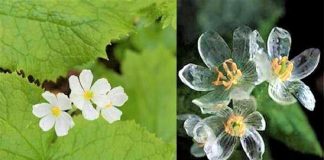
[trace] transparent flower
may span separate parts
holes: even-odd
[[[41,118],[40,122],[39,123],[40,128],[44,131],[48,131],[55,126],[55,131],[57,136],[64,136],[68,134],[68,130],[74,126],[74,123],[70,115],[64,111],[71,109],[71,103],[69,99],[65,94],[59,93],[55,95],[47,91],[42,94],[43,98],[49,102],[50,103],[42,103],[34,105],[33,104],[33,108],[32,112],[36,117]]]
[[[99,118],[99,114],[97,110],[93,107],[92,103],[99,105],[102,100],[102,99],[106,98],[106,95],[111,88],[111,87],[107,79],[103,78],[99,79],[91,86],[93,79],[93,75],[91,71],[89,70],[82,70],[82,71],[79,76],[79,78],[76,76],[72,75],[69,79],[69,84],[71,91],[70,98],[73,103],[76,107],[82,111],[82,114],[85,119],[89,120],[93,120]]]
[[[184,122],[184,127],[188,135],[192,137],[197,143],[192,146],[192,154],[201,156],[202,148],[208,158],[212,160],[224,160],[229,158],[232,153],[235,149],[236,145],[240,142],[245,152],[249,159],[253,160],[257,159],[261,159],[265,148],[263,140],[257,130],[265,130],[266,125],[263,117],[260,113],[256,111],[256,105],[254,99],[246,99],[244,100],[233,100],[233,109],[226,107],[222,109],[218,112],[213,115],[201,120],[198,116],[191,116]]]
[[[109,91],[106,97],[102,99],[101,100],[97,108],[98,112],[100,113],[100,111],[104,119],[110,123],[112,123],[118,120],[120,120],[122,113],[117,107],[119,107],[123,105],[128,99],[128,97],[121,86],[117,87],[116,87]]]
[[[270,85],[269,84],[268,92],[271,98],[275,101],[283,105],[295,103],[297,98],[303,106],[309,110],[314,110],[315,104],[315,99],[309,87],[299,80],[306,77],[314,71],[319,62],[320,58],[320,50],[313,48],[307,49],[291,60],[288,60],[289,53],[291,44],[291,37],[288,31],[281,28],[276,27],[272,29],[272,30],[268,38],[267,46],[268,48],[266,53],[265,45],[262,39],[257,31],[255,31],[251,34],[250,51],[252,54],[251,59],[255,60],[258,70],[259,82],[268,81]]]
[[[249,60],[251,56],[249,50],[250,36],[252,32],[250,28],[246,27],[240,27],[235,30],[233,36],[233,48],[232,52],[219,34],[215,32],[207,32],[201,35],[198,41],[198,48],[201,58],[208,68],[193,64],[189,64],[183,67],[179,72],[179,76],[182,82],[191,88],[197,91],[209,91],[209,93],[199,98],[193,100],[193,103],[199,106],[203,113],[213,113],[228,105],[228,104],[232,98],[240,99],[244,99],[248,98],[258,78],[254,62]]]

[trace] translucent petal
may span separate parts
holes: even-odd
[[[184,124],[184,128],[186,131],[186,132],[188,135],[189,136],[193,137],[194,136],[193,133],[194,127],[195,127],[197,123],[201,121],[201,118],[196,115],[191,115],[189,116],[188,114],[188,118],[185,120]]]
[[[214,89],[215,88],[213,84],[212,83],[215,79],[216,81],[216,75],[212,71],[207,68],[198,65],[192,64],[188,64],[182,68],[179,72],[179,77],[181,81],[189,87],[197,91],[210,91]]]
[[[93,91],[94,94],[107,94],[108,92],[109,90],[110,92],[111,86],[108,81],[108,80],[104,78],[100,78],[102,79],[98,79],[93,85],[92,84],[91,91]]]
[[[269,35],[267,44],[268,48],[268,55],[270,59],[272,59],[278,57],[289,56],[289,54],[291,43],[291,37],[288,31],[278,27],[274,27],[276,28],[273,28]]]
[[[219,111],[213,115],[208,117],[202,120],[213,130],[213,131],[215,135],[217,135],[221,133],[224,129],[224,125],[229,117],[233,114],[233,110],[231,108],[227,107]]]
[[[263,116],[257,111],[256,111],[252,113],[247,116],[244,121],[245,123],[246,124],[250,126],[255,128],[257,130],[265,130],[266,126],[265,120]]]
[[[313,94],[308,86],[306,85],[301,81],[294,81],[290,82],[287,82],[285,83],[287,88],[288,88],[289,92],[294,95],[305,108],[311,111],[313,111],[315,107],[315,99]]]
[[[228,134],[224,132],[222,132],[216,139],[213,143],[204,147],[205,152],[209,160],[210,159],[215,160],[219,160],[228,159],[231,155],[235,148],[239,138],[231,136]]]
[[[250,95],[255,86],[256,85],[250,84],[246,82],[245,84],[242,84],[236,87],[232,87],[234,88],[230,91],[230,95],[229,95],[231,99],[239,99],[237,100],[244,99],[249,99],[250,97]]]
[[[93,75],[91,71],[89,70],[82,70],[82,71],[79,76],[80,81],[81,85],[82,86],[84,90],[89,90],[91,86],[93,79]]]
[[[224,90],[223,87],[216,87],[216,89],[201,97],[193,100],[192,102],[198,106],[199,106],[203,114],[208,113],[214,113],[225,107],[229,104],[230,100],[229,95],[229,91],[231,90]]]
[[[215,66],[218,66],[231,56],[231,52],[225,41],[223,39],[217,32],[205,32],[205,33],[201,35],[198,41],[198,49],[201,57],[204,62],[210,69],[214,69]]]
[[[318,64],[320,60],[320,51],[319,49],[311,48],[302,52],[302,53],[295,57],[291,60],[293,64],[294,68],[291,75],[290,80],[295,80],[302,79],[306,77],[314,71]]]
[[[242,74],[242,78],[241,83],[246,83],[246,82],[250,83],[254,83],[258,81],[258,76],[256,66],[254,62],[252,61],[247,61],[249,62],[244,62],[243,66],[241,68]]]
[[[124,91],[123,87],[119,86],[114,88],[110,91],[109,91],[108,95],[108,99],[111,101],[113,106],[122,106],[128,99],[128,97]]]
[[[248,128],[250,129],[247,129],[244,135],[240,138],[241,144],[245,152],[246,153],[250,160],[261,160],[265,149],[264,143],[262,138],[258,132],[254,129],[252,128]]]
[[[257,108],[255,99],[251,97],[252,98],[246,99],[241,100],[233,99],[233,109],[235,114],[238,114],[244,116],[242,117],[246,117],[253,112],[256,111],[256,107]]]
[[[72,108],[70,99],[66,95],[62,93],[59,93],[57,94],[58,104],[61,110],[68,110]]]
[[[49,114],[50,112],[51,114],[51,105],[47,103],[43,103],[39,104],[33,105],[33,109],[32,112],[36,117],[40,118],[45,116]]]
[[[249,49],[250,55],[250,60],[254,60],[256,56],[257,55],[258,55],[262,54],[266,52],[266,47],[264,41],[257,30],[254,30],[250,35]]]
[[[191,146],[190,150],[191,154],[195,157],[197,158],[204,157],[206,155],[204,151],[203,146],[200,146],[196,143],[195,143]]]
[[[275,80],[269,84],[268,91],[269,96],[275,101],[280,104],[285,105],[291,104],[296,102],[296,100],[292,94],[286,89],[284,83],[279,80]]]
[[[243,64],[239,62],[247,62],[250,58],[250,38],[252,31],[249,27],[245,26],[243,26],[236,29],[235,30],[233,34],[233,50],[232,57],[236,63],[241,64]],[[242,66],[237,65],[240,67]]]
[[[55,106],[58,105],[57,97],[55,96],[56,95],[48,91],[44,91],[46,92],[42,93],[42,97],[50,103],[50,104]]]
[[[270,80],[272,73],[272,67],[268,57],[266,53],[262,52],[264,53],[257,54],[255,55],[254,60],[256,66],[256,70],[258,77],[257,82],[256,80],[255,84],[259,84],[265,81]]]
[[[193,130],[193,138],[196,142],[201,143],[206,143],[208,140],[215,139],[215,135],[213,131],[205,122],[201,121],[199,122],[195,125],[195,126]]]

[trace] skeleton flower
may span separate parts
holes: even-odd
[[[179,72],[179,76],[182,82],[191,88],[197,91],[210,91],[209,93],[199,98],[193,100],[193,103],[199,106],[203,113],[213,113],[226,106],[232,98],[241,99],[249,98],[250,93],[254,87],[254,84],[257,80],[257,74],[254,62],[249,60],[250,58],[249,46],[251,29],[247,27],[240,27],[234,31],[233,38],[233,50],[231,51],[225,42],[217,32],[207,32],[201,35],[198,41],[198,48],[201,58],[208,68],[193,64],[189,64],[183,67]]]
[[[118,120],[120,120],[122,113],[117,107],[119,107],[123,105],[128,99],[128,97],[121,86],[117,87],[116,87],[109,91],[106,97],[102,99],[100,103],[97,108],[98,112],[100,112],[104,119],[110,123],[112,123]]]
[[[255,102],[251,99],[244,100],[233,100],[233,109],[226,107],[220,110],[213,115],[202,120],[197,116],[192,116],[187,119],[184,124],[184,128],[186,129],[188,135],[193,137],[193,138],[197,143],[192,146],[191,150],[194,155],[203,155],[198,147],[203,147],[203,149],[208,158],[212,160],[221,160],[228,159],[234,150],[239,141],[249,159],[253,160],[257,159],[261,159],[264,152],[264,143],[262,138],[256,130],[265,130],[266,125],[263,117],[260,113],[256,111],[256,106]]]
[[[96,104],[97,105],[101,104],[102,99],[105,99],[107,93],[111,88],[110,84],[108,83],[107,79],[103,78],[99,79],[91,86],[93,79],[93,75],[91,71],[89,70],[83,70],[80,74],[79,78],[75,76],[74,75],[69,78],[69,83],[71,91],[70,98],[73,103],[77,108],[81,110],[83,115],[85,119],[89,120],[93,120],[99,118],[99,114],[97,110],[93,107],[92,102]]]
[[[283,104],[288,104],[295,103],[297,98],[303,106],[309,110],[314,110],[315,104],[315,99],[311,91],[308,86],[299,80],[304,78],[313,72],[319,62],[320,56],[320,51],[317,49],[311,48],[304,51],[300,54],[292,59],[293,60],[288,60],[289,53],[291,44],[291,38],[289,33],[285,30],[277,27],[273,28],[268,38],[267,47],[268,47],[266,55],[265,51],[265,47],[264,43],[262,39],[259,35],[257,31],[255,31],[251,34],[250,51],[252,54],[252,58],[256,63],[258,69],[259,83],[265,80],[269,82],[268,92],[271,98],[278,103]]]
[[[68,134],[68,130],[74,126],[74,123],[70,115],[64,111],[71,109],[71,103],[69,99],[65,94],[59,93],[55,95],[47,91],[42,94],[43,98],[47,100],[50,103],[42,103],[34,105],[33,104],[33,108],[32,112],[36,117],[41,118],[39,125],[43,131],[47,131],[51,129],[55,124],[55,131],[58,137],[59,136],[64,136]]]

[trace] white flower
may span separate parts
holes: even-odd
[[[111,87],[107,80],[103,78],[99,79],[91,86],[93,79],[93,75],[91,71],[89,70],[83,70],[80,74],[79,78],[75,76],[74,75],[69,78],[69,83],[71,91],[70,98],[73,103],[76,107],[82,111],[82,114],[86,120],[93,120],[98,118],[99,114],[95,108],[93,107],[92,102],[96,104],[97,105],[99,104],[101,100],[105,98],[107,93],[111,88]]]
[[[55,131],[57,136],[64,136],[68,134],[68,130],[74,126],[74,123],[70,115],[64,111],[71,109],[71,102],[67,96],[61,93],[59,93],[56,95],[47,91],[42,94],[43,98],[47,100],[50,103],[42,103],[34,105],[33,106],[33,110],[32,112],[36,117],[41,118],[39,125],[43,131],[49,131],[55,124]]]
[[[104,119],[110,123],[112,123],[118,120],[120,120],[122,113],[117,107],[119,107],[123,105],[128,99],[128,97],[121,86],[113,88],[111,91],[109,91],[106,97],[102,99],[101,99],[100,103],[97,108],[98,112],[100,112]]]

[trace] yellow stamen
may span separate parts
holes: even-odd
[[[89,91],[85,91],[83,94],[84,98],[87,100],[91,100],[93,97],[93,92],[88,90]]]
[[[246,126],[244,122],[244,117],[243,117],[239,115],[231,115],[227,121],[224,125],[225,129],[225,132],[231,135],[232,136],[242,137],[244,135],[246,128]]]
[[[293,70],[293,63],[289,61],[287,56],[285,56],[280,59],[276,58],[275,57],[272,61],[272,68],[275,74],[281,81],[285,81],[289,79]]]
[[[51,110],[52,114],[56,117],[60,116],[61,112],[60,108],[56,106],[54,106]]]
[[[242,72],[237,67],[236,63],[231,59],[227,59],[222,65],[223,68],[226,74],[226,77],[216,66],[215,71],[217,75],[217,76],[216,80],[212,82],[213,84],[217,86],[222,85],[224,86],[226,90],[232,87],[233,84],[237,84],[239,79],[241,78],[242,74]]]

